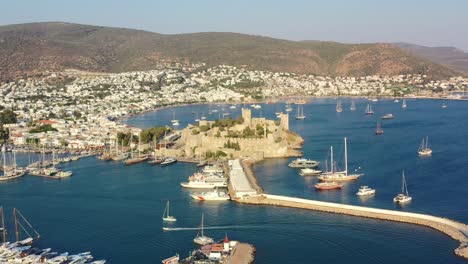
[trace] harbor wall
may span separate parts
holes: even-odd
[[[443,233],[460,242],[460,246],[453,252],[461,257],[468,258],[468,226],[462,223],[440,217],[423,214],[398,211],[374,208],[326,202],[297,198],[284,196],[265,194],[238,199],[237,202],[249,204],[266,205],[289,207],[333,213],[343,214],[361,217],[408,223],[430,227]]]

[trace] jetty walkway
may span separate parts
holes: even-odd
[[[249,180],[253,173],[248,165],[242,164],[243,173],[236,175],[238,177],[246,177],[245,181],[249,181],[250,188],[257,190],[257,194],[232,197],[237,202],[246,204],[265,205],[278,206],[296,208],[355,216],[414,224],[429,227],[439,231],[449,236],[460,243],[460,246],[455,250],[455,254],[468,259],[468,225],[445,218],[441,217],[418,213],[404,212],[400,211],[359,206],[336,203],[313,200],[284,196],[268,194],[258,191],[262,189],[258,185],[257,181]],[[232,189],[233,191],[237,188],[233,185]],[[234,184],[231,180],[230,185]]]

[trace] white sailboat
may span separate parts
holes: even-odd
[[[448,106],[445,100],[444,99],[442,106],[442,108],[447,108]]]
[[[356,106],[355,101],[353,101],[351,102],[350,111],[355,111],[356,110]]]
[[[429,147],[428,142],[428,137],[424,138],[423,138],[419,148],[418,150],[418,154],[421,156],[430,156],[432,153],[432,149]]]
[[[170,212],[170,203],[171,202],[167,201],[165,210],[164,211],[163,215],[162,220],[166,222],[174,222],[178,220],[173,216],[171,216],[169,210]]]
[[[402,108],[407,108],[407,104],[406,99],[403,99],[402,106]]]
[[[209,244],[214,243],[214,239],[210,237],[205,236],[204,233],[204,214],[202,214],[201,223],[201,227],[200,231],[194,239],[193,242],[199,245],[205,245]]]
[[[306,117],[303,112],[303,108],[299,105],[298,106],[297,113],[295,119],[298,120],[302,120],[306,119]]]
[[[338,100],[337,103],[336,108],[336,112],[340,113],[341,112],[343,111],[342,104],[341,105],[341,100]]]
[[[402,173],[402,189],[401,193],[396,196],[393,200],[395,203],[404,204],[410,202],[412,199],[411,195],[410,197],[409,195],[406,182],[404,171]]]
[[[345,156],[345,170],[343,171],[335,171],[335,165],[333,159],[333,147],[329,148],[331,149],[331,170],[324,173],[320,176],[318,178],[320,181],[331,182],[349,181],[358,179],[363,174],[349,174],[348,172],[348,168],[347,147],[347,139],[345,136],[344,140]]]
[[[16,158],[16,153],[14,149],[13,150],[13,163],[11,167],[7,166],[6,163],[6,154],[5,156],[6,151],[6,147],[4,145],[2,149],[3,169],[3,175],[0,176],[0,181],[12,180],[13,179],[18,178],[24,175],[25,174],[24,170],[19,170],[17,169]]]
[[[173,119],[171,121],[172,125],[175,126],[179,126],[179,121],[180,120],[176,119],[175,115],[175,111],[173,111]]]

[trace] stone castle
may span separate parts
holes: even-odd
[[[198,159],[207,157],[207,153],[222,153],[216,158],[231,158],[248,157],[257,160],[261,160],[265,158],[269,158],[299,156],[301,152],[297,150],[303,142],[302,138],[289,130],[289,118],[288,114],[279,114],[279,121],[269,120],[265,118],[253,118],[250,109],[243,108],[242,111],[241,119],[231,120],[231,125],[224,127],[219,126],[219,122],[211,121],[201,120],[198,125],[190,125],[181,131],[181,137],[173,149],[168,150],[170,154],[179,157]]]

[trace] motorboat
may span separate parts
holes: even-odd
[[[230,197],[226,192],[220,191],[217,189],[214,190],[210,192],[207,192],[196,194],[191,195],[192,198],[196,200],[203,201],[223,201],[228,200],[231,198]]]
[[[319,166],[320,164],[320,162],[303,158],[299,158],[295,160],[288,164],[289,167],[294,168],[315,168]]]
[[[395,116],[391,113],[390,113],[388,114],[387,114],[381,117],[383,120],[387,120],[395,118],[393,117]]]
[[[167,158],[159,164],[162,166],[167,166],[173,164],[177,162],[177,159],[173,158]]]
[[[323,172],[320,170],[318,170],[310,168],[304,168],[300,171],[299,175],[304,176],[316,176],[321,174]]]
[[[376,190],[371,188],[367,186],[361,186],[356,194],[358,196],[363,196],[374,195],[376,191]]]

